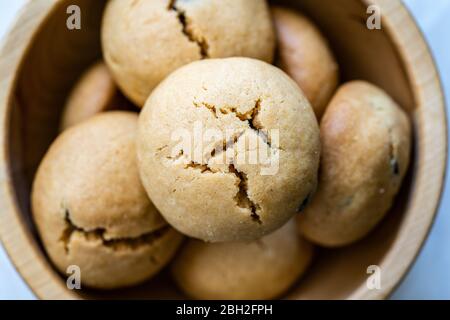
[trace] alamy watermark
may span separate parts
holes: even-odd
[[[367,17],[366,25],[369,30],[380,30],[381,28],[381,9],[379,6],[375,5],[371,5],[367,7],[366,13],[371,16]]]
[[[66,13],[69,15],[66,21],[66,23],[67,29],[72,30],[80,30],[81,28],[81,10],[79,6],[77,5],[69,5],[66,10]]]
[[[66,270],[66,273],[69,275],[66,281],[66,285],[69,290],[80,290],[81,288],[81,270],[79,266],[75,265],[69,265]]]
[[[202,166],[211,171],[221,171],[224,167],[231,165],[258,165],[261,175],[274,175],[278,173],[280,157],[280,134],[279,129],[261,130],[256,129],[230,128],[223,130],[215,128],[205,128],[201,121],[196,121],[193,125],[192,129],[180,128],[172,132],[171,139],[174,144],[170,151],[170,155],[162,159],[165,166],[170,166],[174,164],[183,164],[186,166]]]
[[[369,267],[368,265],[366,272],[371,275],[368,277],[366,281],[366,285],[369,290],[380,290],[381,288],[381,269],[379,266],[375,265],[370,265]]]

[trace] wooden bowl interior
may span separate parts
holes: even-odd
[[[13,106],[9,124],[9,160],[15,193],[23,221],[34,235],[40,251],[40,258],[47,259],[36,234],[31,217],[29,200],[31,183],[37,167],[46,150],[57,134],[58,123],[63,104],[72,85],[86,67],[101,56],[99,40],[99,28],[105,1],[71,0],[62,2],[51,13],[34,38],[22,63],[12,100]],[[274,1],[302,10],[316,22],[329,40],[339,62],[342,80],[365,79],[380,86],[393,96],[412,117],[415,105],[411,88],[398,52],[390,39],[388,30],[368,30],[366,26],[366,6],[359,0],[304,0],[300,1]],[[288,294],[287,298],[347,298],[365,282],[368,276],[366,270],[369,265],[379,265],[395,240],[410,198],[410,191],[415,169],[411,169],[391,212],[369,237],[354,245],[338,250],[319,249],[312,267],[305,276]],[[130,289],[105,292],[85,289],[71,293],[86,298],[178,298],[182,297],[171,281],[166,271],[146,284]],[[82,30],[69,31],[65,25],[67,17],[66,9],[69,4],[79,4],[82,14]],[[48,272],[57,273],[49,261]],[[65,280],[60,276],[61,285],[65,286]],[[415,153],[410,168],[414,168]]]

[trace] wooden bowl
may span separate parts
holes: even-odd
[[[414,128],[414,147],[410,171],[391,211],[379,227],[360,243],[338,250],[319,250],[316,260],[304,278],[287,294],[286,298],[302,299],[306,298],[357,299],[385,298],[400,281],[416,257],[432,224],[440,199],[445,173],[447,151],[445,106],[437,72],[426,44],[415,23],[399,0],[298,0],[294,1],[280,1],[303,10],[317,23],[328,38],[340,64],[343,81],[354,79],[365,79],[379,85],[392,95],[410,115]],[[154,280],[135,288],[106,292],[88,290],[68,291],[64,278],[55,271],[42,249],[30,218],[30,187],[36,168],[49,145],[56,135],[62,106],[70,88],[83,70],[100,55],[99,28],[105,1],[79,0],[35,0],[29,1],[4,43],[0,61],[0,142],[2,153],[0,164],[1,187],[0,192],[0,232],[3,243],[15,266],[37,297],[46,299],[63,298],[175,298],[182,297],[164,272]],[[71,4],[80,5],[82,15],[82,29],[70,31],[66,28],[67,8]],[[382,30],[369,30],[366,26],[368,4],[380,5],[382,16]],[[381,269],[381,289],[371,289],[365,284],[368,278],[367,267],[375,264]]]

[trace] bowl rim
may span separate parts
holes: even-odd
[[[428,133],[424,142],[423,136],[416,135],[414,143],[419,144],[425,149],[430,144],[435,147],[430,155],[423,157],[427,152],[421,152],[422,158],[415,163],[418,173],[415,180],[424,179],[418,189],[412,191],[416,196],[413,203],[408,206],[407,211],[411,211],[403,224],[415,225],[416,235],[408,237],[405,233],[406,227],[402,227],[403,233],[399,235],[380,265],[381,270],[394,270],[380,290],[368,290],[366,285],[361,285],[348,299],[384,299],[390,296],[393,292],[402,282],[413,265],[422,249],[433,225],[441,203],[447,175],[448,143],[448,122],[445,97],[439,73],[433,55],[425,37],[409,10],[400,0],[362,0],[367,6],[376,5],[381,8],[382,16],[389,17],[383,21],[390,39],[396,46],[408,77],[411,87],[416,88],[413,93],[416,108],[414,112],[419,114],[418,117],[423,117],[422,126],[415,129]],[[433,190],[427,191],[424,185],[427,181],[433,186]],[[427,165],[430,169],[426,170],[422,167],[417,167],[418,163],[422,165]],[[418,204],[425,204],[420,210]],[[409,243],[412,237],[415,243]],[[423,223],[415,222],[416,217],[421,219],[416,220]],[[425,195],[418,197],[422,191]],[[432,72],[431,76],[425,72]],[[434,101],[434,105],[430,101]]]
[[[432,143],[434,147],[430,154],[420,158],[418,162],[425,162],[427,168],[419,167],[416,179],[421,179],[418,188],[426,195],[418,194],[419,199],[405,209],[411,211],[406,220],[402,222],[414,227],[414,237],[401,231],[380,264],[381,269],[393,271],[384,278],[381,290],[368,290],[364,282],[347,298],[352,299],[384,299],[399,285],[419,253],[431,228],[441,200],[445,180],[447,160],[447,118],[444,97],[438,72],[431,53],[419,28],[405,6],[400,0],[359,0],[366,5],[376,5],[380,7],[383,19],[383,26],[396,47],[406,70],[411,87],[415,89],[413,93],[419,116],[423,117],[420,129],[422,134],[426,134],[426,141],[421,141],[421,148],[428,148],[427,143]],[[0,53],[0,138],[0,239],[10,260],[27,285],[38,299],[78,298],[73,292],[67,290],[56,271],[48,269],[48,262],[42,253],[29,229],[22,220],[16,197],[14,193],[9,158],[9,124],[12,94],[23,61],[33,40],[46,20],[63,0],[30,0],[24,5],[13,26],[5,37]],[[422,208],[413,210],[414,204],[421,200]]]

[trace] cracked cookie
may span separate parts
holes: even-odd
[[[277,65],[295,80],[309,100],[315,112],[316,116],[320,119],[338,84],[338,66],[332,53],[328,46],[327,42],[315,25],[307,18],[296,11],[285,8],[273,6],[271,10],[277,37],[278,45]]]
[[[313,253],[313,246],[297,235],[295,221],[290,221],[284,226],[271,234],[252,242],[207,243],[197,240],[189,240],[176,257],[172,266],[172,275],[178,285],[185,293],[194,298],[201,299],[269,299],[276,298],[282,294],[305,272],[311,261]]]
[[[72,90],[66,102],[62,115],[60,127],[61,131],[66,129],[71,126],[79,123],[100,112],[115,109],[126,106],[127,102],[119,93],[117,88],[106,66],[103,62],[97,62],[84,72]]]
[[[112,111],[98,115],[64,131],[51,146],[41,163],[35,178],[32,191],[32,206],[33,216],[45,249],[59,271],[65,274],[68,265],[76,265],[80,267],[82,284],[91,287],[106,289],[128,286],[144,281],[159,271],[172,257],[182,240],[182,236],[168,225],[148,198],[139,178],[135,155],[135,141],[137,129],[137,116],[134,112]]]
[[[177,0],[110,0],[107,5],[102,22],[102,44],[104,57],[116,81],[123,91],[133,102],[142,107],[151,92],[166,76],[179,67],[190,62],[206,58],[218,58],[236,56],[250,57],[272,62],[275,44],[275,37],[268,7],[265,0],[233,0],[225,1],[219,0],[199,1]]]
[[[310,204],[298,218],[300,230],[306,238],[318,244],[331,247],[342,246],[356,241],[368,234],[389,210],[398,191],[409,164],[411,143],[411,128],[406,114],[384,91],[366,82],[354,81],[340,87],[330,103],[322,119],[320,128],[322,145],[322,154],[318,190]]]
[[[279,228],[289,220],[316,188],[320,153],[319,128],[312,108],[295,82],[279,69],[262,61],[247,58],[204,59],[182,67],[170,75],[154,90],[140,114],[137,146],[139,171],[145,188],[153,202],[168,222],[182,233],[210,242],[255,240]]]

